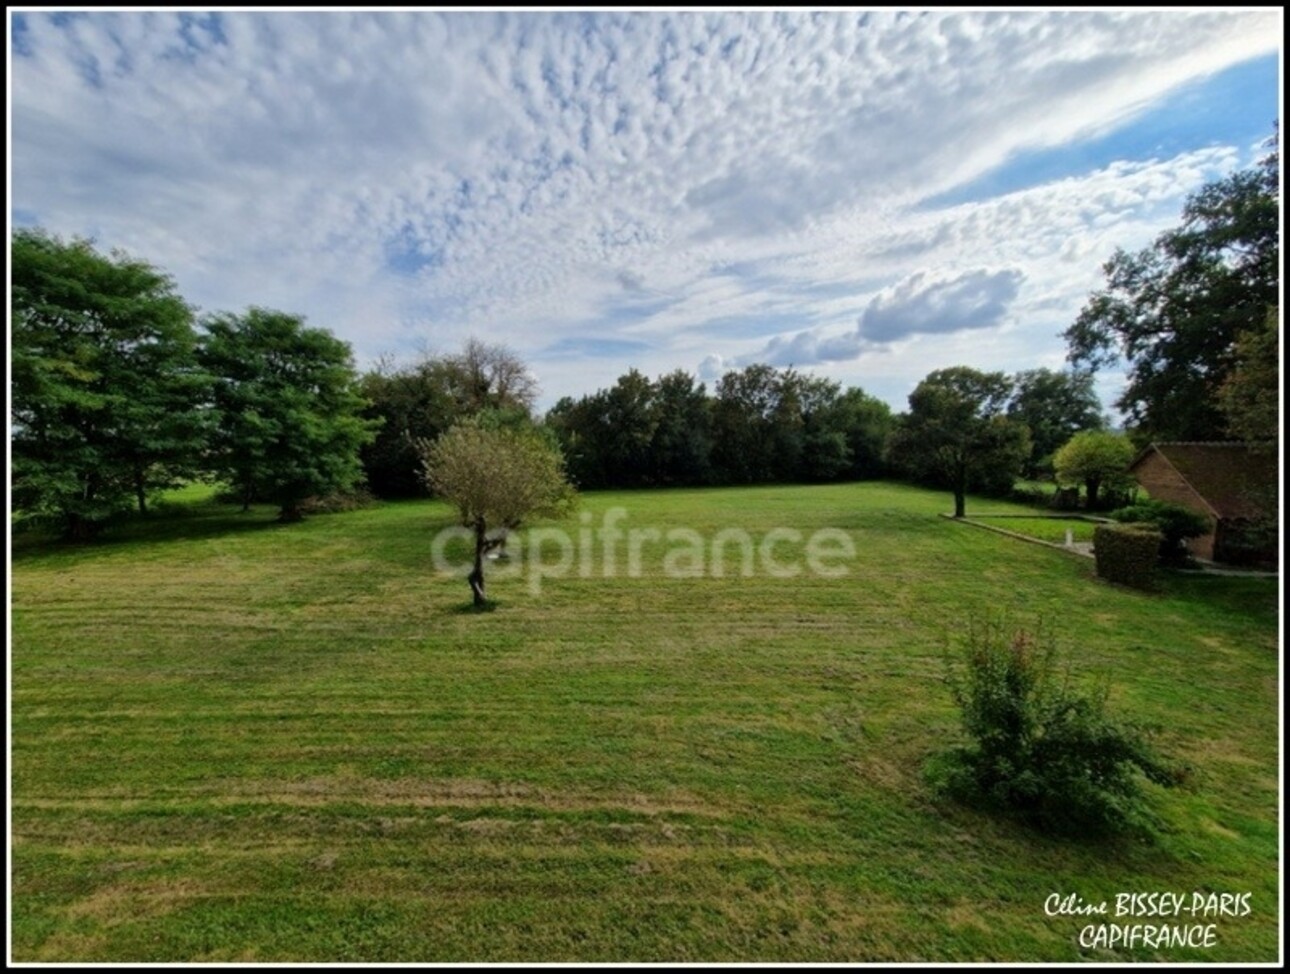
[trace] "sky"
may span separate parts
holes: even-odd
[[[725,370],[760,361],[821,374],[905,408],[908,392],[931,370],[960,364],[1007,371],[1065,365],[1062,333],[1103,279],[1101,265],[1118,248],[1139,249],[1177,221],[1188,193],[1258,158],[1278,116],[1282,9],[1184,11],[975,11],[519,12],[12,13],[10,17],[10,221],[128,251],[165,269],[200,312],[237,311],[253,304],[298,313],[351,343],[358,365],[455,349],[469,336],[507,344],[528,363],[542,387],[540,407],[610,385],[631,366],[653,376],[679,367],[712,384]],[[1098,390],[1109,407],[1124,379],[1114,370],[1099,376]]]

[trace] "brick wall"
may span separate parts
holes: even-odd
[[[1214,552],[1215,535],[1213,518],[1207,507],[1176,469],[1156,451],[1152,449],[1132,471],[1141,485],[1153,499],[1178,504],[1210,518],[1211,528],[1209,534],[1187,541],[1188,548],[1196,557],[1212,560]]]

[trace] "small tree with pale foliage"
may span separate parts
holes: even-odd
[[[1085,486],[1088,509],[1096,509],[1099,501],[1099,490],[1105,487],[1120,490],[1127,488],[1133,482],[1127,468],[1134,458],[1134,449],[1126,436],[1106,431],[1088,430],[1076,434],[1054,455],[1054,469],[1057,482],[1063,486]]]
[[[424,480],[434,493],[456,506],[461,524],[472,531],[475,544],[473,569],[468,578],[476,607],[485,605],[484,555],[503,544],[506,532],[515,529],[532,517],[560,516],[571,507],[576,493],[566,480],[562,454],[533,428],[498,427],[475,418],[459,422],[433,442],[419,440],[417,446],[422,458]]]

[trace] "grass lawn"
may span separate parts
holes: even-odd
[[[1039,518],[1009,517],[993,519],[991,518],[981,519],[980,523],[1057,544],[1065,544],[1066,532],[1070,531],[1074,542],[1092,542],[1096,522],[1075,518]],[[967,518],[971,519],[972,514],[970,510]]]
[[[536,598],[520,578],[492,580],[496,612],[468,613],[466,583],[432,569],[429,540],[450,514],[437,502],[391,503],[280,527],[269,511],[201,504],[124,527],[91,547],[50,546],[24,535],[12,556],[12,957],[21,961],[690,961],[1067,960],[1276,961],[1278,946],[1278,585],[1262,578],[1169,577],[1156,595],[1097,582],[1090,562],[940,519],[950,496],[875,482],[854,485],[592,494],[582,504],[595,521],[614,505],[628,510],[624,526],[698,529],[845,528],[858,549],[846,577],[665,578],[662,545],[645,545],[640,577],[550,579]],[[942,673],[942,640],[966,615],[994,610],[1046,621],[1068,640],[1077,672],[1112,677],[1111,709],[1161,726],[1161,749],[1197,768],[1188,789],[1153,792],[1170,830],[1156,846],[1064,844],[932,799],[920,773],[926,758],[958,734]],[[1117,892],[1251,893],[1249,916],[1173,921],[1217,924],[1215,948],[1105,952],[1076,944],[1088,918],[1044,915],[1051,893],[1114,901]],[[969,513],[1026,509],[970,500]]]

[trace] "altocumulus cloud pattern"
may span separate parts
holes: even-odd
[[[627,367],[717,370],[754,359],[811,366],[898,400],[932,366],[959,363],[999,367],[1060,362],[1059,330],[1072,318],[1114,246],[1138,247],[1175,218],[1187,191],[1252,159],[1274,116],[1281,11],[1191,12],[499,14],[483,13],[151,13],[14,15],[12,83],[14,220],[123,247],[172,271],[186,296],[208,311],[257,303],[302,312],[353,343],[361,359],[426,343],[448,348],[470,333],[511,343],[539,373],[548,400],[607,382]],[[1204,132],[1186,126],[1198,117],[1215,120]]]

